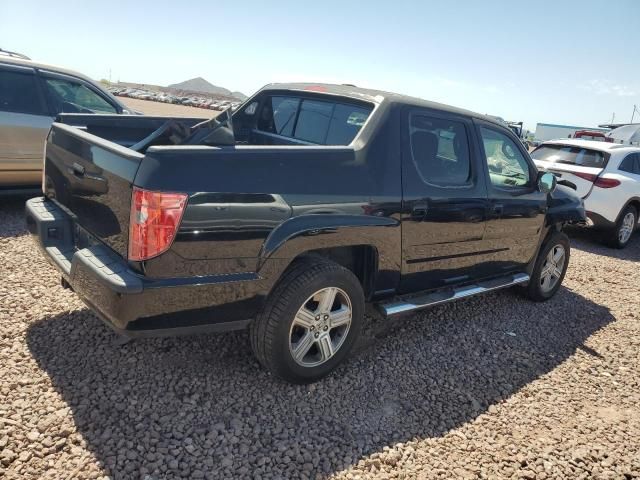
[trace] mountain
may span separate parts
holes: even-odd
[[[236,92],[232,92],[232,96],[238,99],[243,101],[247,99],[248,97],[248,96],[238,91],[234,91]]]
[[[169,85],[168,87],[180,90],[185,90],[189,91],[207,93],[211,94],[237,98],[243,100],[247,98],[245,95],[240,92],[232,92],[225,88],[214,85],[201,77],[195,78],[178,83]]]

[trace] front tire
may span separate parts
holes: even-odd
[[[529,283],[526,288],[526,293],[529,298],[534,301],[539,302],[547,301],[554,296],[560,287],[565,276],[568,267],[570,256],[570,244],[567,235],[561,232],[553,232],[545,243],[539,253]]]
[[[251,346],[260,364],[273,374],[291,383],[304,384],[314,382],[329,374],[345,359],[359,335],[362,327],[364,315],[364,294],[359,281],[351,271],[332,262],[319,258],[296,261],[288,270],[269,296],[263,309],[250,326]]]
[[[628,206],[622,212],[616,226],[608,234],[606,238],[606,244],[613,248],[621,249],[626,247],[629,242],[637,224],[638,217],[638,213],[633,206]]]

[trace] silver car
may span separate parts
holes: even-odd
[[[0,189],[40,185],[43,159],[42,160],[45,139],[51,124],[58,113],[88,113],[127,114],[138,113],[129,110],[104,88],[84,75],[65,69],[36,63],[22,55],[0,50]]]

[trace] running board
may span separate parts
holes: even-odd
[[[385,316],[389,317],[435,305],[452,301],[463,298],[528,282],[530,278],[527,274],[519,273],[489,280],[466,286],[435,291],[402,300],[389,303],[379,304],[378,307]]]

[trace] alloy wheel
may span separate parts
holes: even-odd
[[[628,212],[624,217],[620,228],[618,234],[618,238],[621,244],[627,243],[630,238],[634,228],[635,224],[635,216],[632,212]]]
[[[566,253],[564,247],[561,245],[556,245],[550,249],[543,264],[540,276],[540,280],[541,290],[545,293],[551,292],[560,279],[564,270],[566,258]]]
[[[342,289],[335,287],[328,287],[317,291],[307,299],[297,312],[291,326],[289,336],[289,347],[292,357],[296,363],[304,367],[315,367],[323,364],[335,355],[343,344],[347,336],[352,320],[352,308],[350,298]]]

